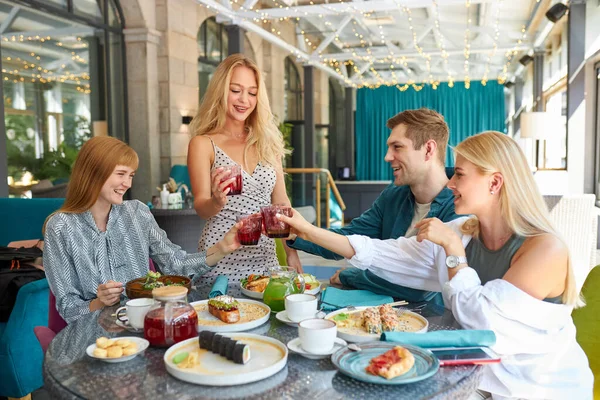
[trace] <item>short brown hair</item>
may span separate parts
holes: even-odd
[[[387,121],[387,127],[392,130],[399,125],[403,124],[407,126],[406,135],[413,143],[414,150],[420,149],[428,140],[433,140],[437,143],[438,159],[445,166],[445,157],[449,136],[449,129],[442,115],[433,110],[424,108],[402,111]]]

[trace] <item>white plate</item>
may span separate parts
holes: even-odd
[[[340,338],[336,338],[333,348],[329,351],[325,353],[321,354],[316,354],[310,353],[305,351],[301,346],[300,338],[296,338],[289,341],[287,345],[288,349],[295,353],[299,354],[309,359],[323,359],[328,357],[343,347],[347,346],[347,342]]]
[[[242,294],[248,297],[253,299],[262,300],[264,292],[258,292],[249,290],[244,288],[240,282],[240,286]],[[309,290],[305,290],[304,293],[308,294],[317,295],[321,290],[322,285],[320,282],[318,287],[312,288]]]
[[[106,362],[111,363],[115,363],[124,362],[132,359],[138,355],[144,352],[149,346],[149,342],[145,339],[137,337],[116,337],[110,339],[127,339],[137,344],[138,350],[137,352],[131,355],[118,358],[103,358],[94,356],[93,352],[96,348],[96,343],[90,345],[86,348],[86,352],[89,357]]]
[[[237,364],[219,355],[200,348],[201,353],[197,370],[179,368],[170,360],[177,352],[199,349],[198,338],[192,338],[176,344],[172,346],[166,351],[163,359],[168,372],[175,377],[184,381],[202,385],[217,386],[230,386],[253,382],[270,377],[284,368],[287,362],[288,352],[287,347],[279,341],[269,337],[246,333],[236,333],[223,335],[242,341],[246,340],[250,347],[251,359],[246,365]]]
[[[138,329],[131,326],[130,326],[128,322],[124,322],[118,319],[116,319],[115,322],[116,325],[124,329],[134,333],[142,333],[144,328]]]
[[[360,330],[357,328],[337,328],[337,336],[349,342],[362,343],[362,342],[379,341],[381,334],[372,334],[368,333],[364,330]],[[425,333],[428,329],[428,321],[420,315],[410,311],[398,310],[398,313],[402,311],[403,315],[408,315],[417,319],[423,323],[424,327],[417,331],[412,332],[414,333]],[[356,307],[356,310],[349,311],[345,308],[330,313],[325,316],[325,319],[332,319],[335,315],[346,312],[351,313],[355,311],[361,311],[371,307]]]
[[[257,327],[268,321],[270,316],[271,310],[269,306],[261,302],[245,299],[235,299],[239,302],[242,303],[255,305],[265,310],[265,314],[259,318],[250,321],[234,323],[229,324],[221,321],[216,317],[209,313],[207,304],[209,300],[205,300],[189,303],[193,306],[200,305],[206,305],[206,309],[198,313],[198,324],[197,328],[198,332],[205,330],[216,332],[239,332],[249,330]],[[240,307],[240,313],[242,319],[244,316],[244,311]],[[210,323],[203,323],[203,321],[207,321]],[[211,324],[215,322],[215,326]]]

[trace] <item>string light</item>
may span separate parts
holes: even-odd
[[[494,30],[493,46],[492,50],[488,55],[487,60],[485,66],[484,75],[481,81],[482,85],[486,86],[488,80],[488,76],[491,62],[495,55],[498,47],[497,43],[499,36],[500,31],[499,30],[499,22],[500,10],[503,4],[503,0],[498,0],[498,3],[496,7],[496,12]]]
[[[513,60],[518,52],[518,48],[522,43],[525,39],[527,35],[525,25],[523,25],[521,29],[521,37],[512,49],[506,52],[505,56],[506,56],[507,60],[502,70],[497,79],[500,84],[504,84],[508,78],[508,70]]]
[[[464,74],[465,72],[464,80],[464,84],[466,89],[470,88],[469,66],[470,50],[470,31],[471,19],[470,12],[471,0],[466,0],[467,27],[466,27],[464,40],[465,44],[464,51],[464,59],[465,57],[464,66]]]
[[[454,79],[448,65],[448,58],[449,56],[445,48],[445,39],[441,32],[439,16],[439,8],[436,0],[432,0],[433,4],[434,14],[434,34],[437,39],[436,41],[439,49],[441,50],[441,54],[443,61],[444,70],[446,71],[448,80],[448,86],[453,87],[454,83]]]

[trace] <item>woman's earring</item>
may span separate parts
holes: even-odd
[[[490,194],[493,195],[494,193],[494,191],[490,191]]]

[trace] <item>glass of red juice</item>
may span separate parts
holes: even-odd
[[[261,234],[262,230],[262,216],[259,214],[254,214],[248,215],[237,216],[237,222],[241,222],[242,226],[238,229],[237,236],[238,234],[238,239],[242,245],[248,246],[257,245],[260,239]]]
[[[261,207],[261,213],[263,217],[265,230],[269,238],[287,238],[290,233],[290,225],[276,218],[276,214],[282,214],[291,217],[292,215],[292,209],[290,206],[278,205],[269,205],[271,206]]]
[[[234,181],[224,188],[224,190],[228,188],[230,189],[226,196],[235,195],[240,195],[242,191],[243,185],[242,171],[241,166],[236,164],[237,165],[228,165],[222,167],[224,171],[229,171],[230,173],[225,176],[221,181],[221,183],[232,178],[236,178]]]

